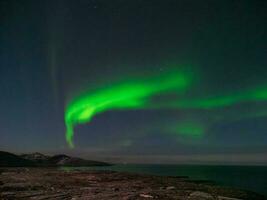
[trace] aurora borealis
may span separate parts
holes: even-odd
[[[73,135],[73,129],[76,124],[80,124],[85,123],[90,121],[93,116],[104,111],[114,109],[118,109],[145,108],[150,105],[149,98],[154,95],[162,92],[171,91],[181,92],[183,90],[188,87],[191,81],[191,77],[190,76],[180,72],[172,72],[167,75],[162,75],[157,77],[157,78],[145,80],[145,81],[136,80],[131,83],[123,83],[117,86],[94,92],[96,93],[89,93],[79,98],[68,106],[66,111],[65,118],[66,128],[67,126],[66,138],[71,147],[73,145],[72,141]]]
[[[1,94],[0,103],[1,114],[0,133],[0,149],[16,152],[28,152],[32,151],[69,153],[77,156],[84,155],[88,158],[118,162],[155,163],[165,162],[176,163],[183,156],[190,162],[198,156],[211,162],[216,162],[216,155],[228,162],[251,163],[253,159],[260,163],[267,162],[261,155],[267,154],[267,69],[266,48],[267,40],[266,1],[202,1],[192,0],[142,1],[106,1],[92,0],[38,1],[3,0],[0,5],[3,9],[1,13],[0,46],[0,90]],[[231,155],[241,159],[233,161]]]
[[[124,83],[118,86],[115,86],[105,90],[94,93],[89,93],[79,98],[68,106],[65,113],[66,135],[66,139],[70,146],[73,147],[72,139],[74,134],[73,129],[75,125],[85,123],[90,121],[92,117],[98,113],[104,112],[108,110],[119,109],[144,109],[153,107],[153,109],[162,108],[168,108],[172,107],[188,109],[192,108],[205,109],[213,109],[235,105],[245,102],[263,102],[267,100],[267,88],[261,87],[249,91],[245,91],[238,94],[229,95],[217,97],[212,97],[204,99],[198,98],[185,100],[175,99],[178,102],[171,104],[163,104],[159,106],[153,104],[149,99],[159,92],[170,91],[177,93],[189,88],[192,77],[186,75],[182,73],[178,73],[176,74],[172,72],[170,76],[163,76],[153,80],[147,80],[147,83],[138,83],[139,79],[134,82],[136,83]],[[202,128],[198,125],[192,124],[176,124],[178,133],[188,135],[202,135],[204,132]]]
[[[238,92],[240,93],[230,95],[215,97],[211,97],[203,99],[191,100],[187,100],[184,102],[179,103],[178,101],[177,105],[179,107],[186,107],[190,108],[190,107],[194,108],[209,109],[229,106],[242,103],[244,102],[259,101],[266,101],[267,99],[267,87],[261,87],[263,88],[258,88],[248,91]]]

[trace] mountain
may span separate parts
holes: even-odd
[[[50,165],[49,160],[50,157],[37,152],[29,154],[23,154],[19,156],[25,159],[30,160],[34,162],[39,165]]]
[[[44,155],[40,153],[33,153],[31,154],[22,154],[21,157],[28,160],[32,161],[37,164],[35,165],[42,166],[71,166],[75,167],[88,166],[106,166],[110,165],[110,164],[103,162],[87,160],[81,158],[71,157],[67,155],[60,155],[50,156]]]
[[[61,155],[49,156],[36,152],[36,153],[17,155],[10,153],[2,151],[0,151],[0,167],[48,167],[69,166],[75,167],[88,166],[109,166],[110,164],[103,162],[88,160],[87,160],[80,158],[72,157],[65,155]]]
[[[0,151],[0,167],[28,167],[35,166],[35,162],[31,161],[32,160],[25,159],[21,157],[14,154],[2,151]]]
[[[71,157],[63,154],[62,155],[60,154],[61,155],[56,155],[49,158],[49,162],[55,165],[62,165],[67,162],[67,161],[71,159]]]
[[[88,160],[83,159],[74,157],[72,157],[65,155],[55,155],[49,159],[50,163],[51,163],[57,166],[74,166],[72,167],[79,166],[106,166],[110,165],[110,164],[103,162]]]
[[[23,154],[19,156],[23,158],[25,159],[32,160],[46,160],[50,157],[37,152],[34,153],[28,154]]]

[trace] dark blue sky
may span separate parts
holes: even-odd
[[[1,0],[0,29],[0,149],[15,152],[40,151],[44,153],[68,153],[74,155],[111,161],[132,162],[207,162],[267,163],[263,156],[267,151],[267,101],[256,101],[243,103],[210,111],[197,109],[131,110],[109,111],[96,116],[91,123],[79,126],[75,130],[75,149],[69,149],[65,141],[64,109],[67,102],[85,90],[89,91],[98,88],[112,85],[115,81],[122,80],[126,77],[138,75],[148,76],[152,73],[160,73],[173,67],[169,63],[192,65],[198,76],[198,82],[186,95],[191,98],[239,93],[255,87],[267,86],[267,33],[266,0],[250,1],[210,1],[186,0],[148,1],[144,0],[128,1],[81,0],[75,1]],[[163,128],[185,120],[201,123],[205,128],[205,134],[202,138],[174,137]],[[170,95],[164,98],[170,99],[174,96]]]

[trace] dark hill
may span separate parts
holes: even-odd
[[[75,167],[88,166],[106,166],[110,165],[110,164],[103,162],[87,160],[80,158],[72,157],[65,155],[61,155],[49,156],[39,153],[23,154],[19,156],[17,155],[6,152],[0,151],[0,167],[27,167],[31,166],[42,167],[48,167],[69,166]]]
[[[27,154],[23,154],[19,156],[21,157],[28,160],[32,161],[38,165],[39,166],[48,166],[52,164],[49,163],[49,159],[50,157],[37,152],[35,153]]]
[[[2,151],[0,151],[0,167],[26,167],[35,166],[35,163],[33,161],[22,158],[21,157],[14,154]]]

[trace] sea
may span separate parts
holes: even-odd
[[[229,186],[240,189],[253,191],[266,196],[267,198],[267,166],[227,166],[205,165],[170,165],[148,164],[120,164],[116,165],[101,167],[81,167],[77,168],[73,167],[67,169],[70,170],[109,170],[123,172],[130,172],[142,174],[148,174],[164,176],[187,176],[193,180],[200,180],[211,181],[218,185],[225,186]]]

